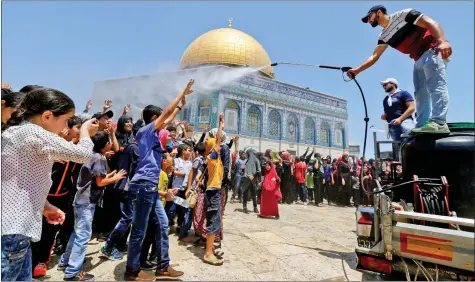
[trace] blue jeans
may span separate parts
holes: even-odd
[[[168,210],[167,209],[167,214],[169,223],[173,223],[175,215],[177,216],[177,224],[180,228],[183,224],[186,210],[187,209],[171,201],[170,203],[171,203]],[[179,190],[176,196],[185,199],[186,190]]]
[[[400,138],[401,134],[408,135],[414,127],[414,122],[412,119],[408,118],[403,121],[399,126],[394,126],[396,125],[389,124],[389,134],[391,135],[391,139],[394,141],[403,141],[403,139],[408,139],[406,138]]]
[[[133,201],[136,196],[135,192],[129,191],[123,191],[123,196],[120,203],[120,207],[122,214],[122,216],[116,226],[107,239],[105,246],[107,250],[112,251],[113,248],[121,244],[125,245],[128,235],[127,231],[132,224],[133,216]]]
[[[170,260],[168,252],[169,247],[168,230],[168,219],[158,193],[157,188],[157,184],[147,181],[131,182],[128,190],[137,192],[134,202],[134,213],[130,238],[128,248],[128,254],[126,268],[126,272],[133,275],[137,275],[140,270],[140,258],[142,247],[142,243],[148,226],[149,218],[155,229],[155,236],[157,251],[157,270],[164,271],[168,268]]]
[[[206,228],[207,234],[213,234],[215,235],[219,233],[221,229],[221,189],[207,189],[205,195],[206,217]]]
[[[1,262],[2,262],[1,269],[2,281],[32,281],[32,255],[30,238],[17,234],[11,235],[1,235],[1,251],[2,255]]]
[[[307,201],[308,197],[308,191],[306,185],[303,183],[297,183],[295,187],[296,187],[296,190],[294,194],[294,201],[297,201],[299,196],[300,196],[302,202],[303,200],[303,202]]]
[[[445,124],[449,101],[446,73],[447,61],[443,60],[440,54],[436,57],[434,48],[427,51],[416,61],[414,66],[413,77],[415,92],[415,96],[417,119],[416,127],[420,127],[430,120],[439,124]]]
[[[74,206],[75,225],[74,230],[69,240],[67,247],[60,260],[59,265],[67,266],[64,277],[67,278],[71,278],[77,275],[82,271],[83,263],[85,258],[87,246],[92,234],[92,225],[96,204],[92,204]]]

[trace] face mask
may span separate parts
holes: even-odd
[[[379,24],[379,16],[376,16],[374,20],[371,24],[372,27],[374,28],[378,26]]]
[[[394,90],[394,87],[390,86],[392,87],[389,87],[386,89],[385,90],[386,93],[389,93]]]

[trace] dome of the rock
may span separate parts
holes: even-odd
[[[232,28],[230,23],[228,27],[212,30],[203,34],[194,40],[188,47],[181,58],[180,67],[184,69],[204,65],[218,65],[241,66],[264,67],[261,71],[266,77],[274,78],[273,68],[270,66],[271,61],[267,53],[263,47],[258,41],[248,34],[239,30]]]

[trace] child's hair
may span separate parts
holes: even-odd
[[[177,130],[178,129],[174,126],[170,125],[171,126],[167,126],[166,129],[170,132],[176,132]]]
[[[153,105],[149,105],[145,107],[142,113],[145,124],[149,124],[152,120],[153,116],[155,116],[159,117],[162,113],[163,110],[159,107]]]
[[[5,106],[8,107],[16,107],[21,101],[24,96],[24,94],[19,92],[12,92],[12,91],[8,89],[2,88],[2,95],[1,100],[4,100],[5,102]]]
[[[37,85],[25,85],[24,87],[19,90],[19,92],[26,94],[34,90],[41,89],[39,88],[44,88],[43,86]]]
[[[78,116],[74,116],[68,120],[68,128],[70,128],[70,129],[74,127],[75,126],[81,126],[82,124],[82,120]]]
[[[34,116],[42,114],[46,111],[51,111],[54,116],[60,116],[65,114],[76,108],[72,99],[62,92],[54,89],[48,88],[39,88],[27,93],[23,99],[20,105],[20,110],[23,114],[23,118],[26,120]]]
[[[206,150],[205,143],[203,142],[201,142],[197,144],[195,148],[198,153],[198,154],[203,155],[204,155],[204,154]]]
[[[109,133],[105,131],[98,131],[94,136],[90,137],[94,144],[93,151],[97,153],[101,153],[102,150],[110,140]]]
[[[185,144],[180,144],[177,148],[178,153],[177,156],[180,157],[181,157],[181,156],[184,150],[185,151],[187,149],[192,148],[189,145]]]
[[[301,156],[300,158],[299,156],[299,161],[302,162],[304,162],[305,161],[305,157]]]

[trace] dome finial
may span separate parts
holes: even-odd
[[[228,28],[232,28],[232,23],[233,19],[231,16],[228,20],[229,24],[228,22]]]

